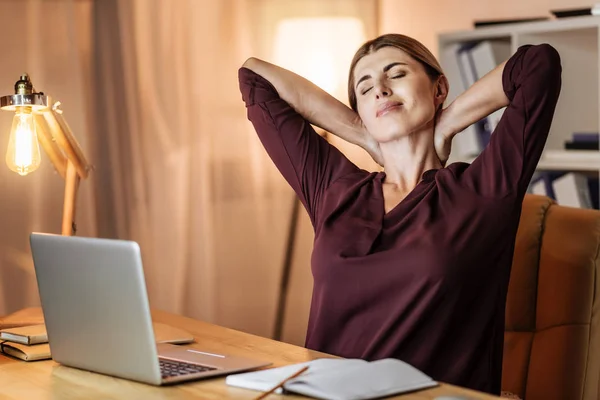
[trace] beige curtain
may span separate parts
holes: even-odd
[[[374,34],[375,1],[253,0],[198,1],[194,0],[163,1],[151,0],[122,2],[105,0],[95,4],[96,91],[101,102],[97,108],[96,126],[100,133],[96,146],[101,162],[96,172],[100,184],[97,193],[99,231],[101,235],[134,239],[141,245],[151,303],[157,307],[266,336],[272,334],[293,195],[268,158],[248,121],[238,88],[237,69],[249,55],[272,59],[275,28],[282,19],[296,17],[353,16],[365,21],[368,34]],[[311,241],[312,231],[303,230],[304,241]],[[304,274],[310,274],[310,264],[301,265]],[[310,255],[310,248],[301,250]],[[311,293],[308,286],[302,293]]]
[[[251,1],[105,1],[95,3],[95,81],[98,101],[96,125],[100,134],[95,145],[100,161],[96,173],[100,182],[97,193],[100,236],[127,238],[139,241],[142,251],[151,306],[267,336],[271,330],[272,318],[290,203],[290,193],[270,163],[247,122],[237,83],[237,68],[253,53],[249,22],[246,18]]]
[[[78,215],[79,235],[129,239],[140,242],[151,306],[265,336],[272,335],[294,195],[267,156],[248,120],[238,87],[237,70],[247,57],[254,56],[274,61],[275,32],[279,22],[292,18],[351,17],[363,21],[366,36],[375,35],[376,0],[104,0],[0,1],[0,19],[11,32],[26,32],[25,41],[0,41],[0,86],[10,93],[13,83],[24,68],[33,76],[35,86],[62,100],[67,118],[95,167],[90,180],[82,182]],[[46,160],[42,170],[23,179],[0,167],[0,211],[5,227],[0,234],[0,284],[0,314],[38,303],[27,236],[32,229],[59,233],[63,183]],[[298,231],[288,309],[284,339],[302,344],[311,290],[310,263],[312,232],[303,209]],[[0,143],[7,143],[11,116],[0,114]],[[359,162],[365,156],[351,146],[340,145]]]
[[[14,94],[13,86],[21,74],[26,72],[30,75],[35,88],[61,101],[65,117],[85,151],[89,151],[91,133],[89,117],[89,96],[91,35],[90,26],[92,1],[80,0],[43,1],[39,0],[1,0],[0,5],[0,25],[3,31],[3,38],[0,42],[0,96]],[[64,182],[55,172],[49,159],[42,152],[42,164],[40,169],[24,177],[17,175],[8,169],[4,161],[13,116],[12,112],[0,111],[0,226],[0,316],[27,306],[39,305],[39,301],[29,244],[29,233],[33,231],[53,233],[60,233]],[[79,195],[76,219],[80,235],[94,236],[96,232],[93,193],[94,177],[81,183]]]

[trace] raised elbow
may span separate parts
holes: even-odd
[[[242,65],[243,69],[244,68],[252,69],[252,66],[256,65],[256,63],[260,61],[260,60],[254,57],[249,57]]]
[[[559,53],[552,45],[545,43],[534,47],[535,58],[540,61],[537,66],[539,73],[543,75],[547,79],[556,80],[556,79],[560,80],[562,72],[561,58]]]

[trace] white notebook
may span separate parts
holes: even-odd
[[[358,359],[319,359],[313,361],[276,368],[227,376],[226,381],[228,385],[254,390],[267,391],[305,366],[309,366],[308,370],[296,378],[289,380],[284,386],[285,391],[325,400],[354,400],[371,399],[433,387],[439,384],[430,377],[405,362],[395,359],[386,359],[370,362]],[[275,393],[282,393],[281,388]]]

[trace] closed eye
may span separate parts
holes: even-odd
[[[402,72],[390,77],[392,78],[390,79],[398,79],[403,77],[407,75],[406,74],[405,72]],[[361,95],[364,95],[369,92],[372,88],[373,87],[369,87],[367,88],[361,92]]]

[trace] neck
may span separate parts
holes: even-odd
[[[431,169],[441,169],[442,165],[436,152],[433,141],[433,132],[415,132],[415,133],[384,143],[380,143],[380,148],[383,160],[384,170],[386,175],[384,183],[396,186],[396,189],[402,191],[411,191],[420,181],[424,172]]]

